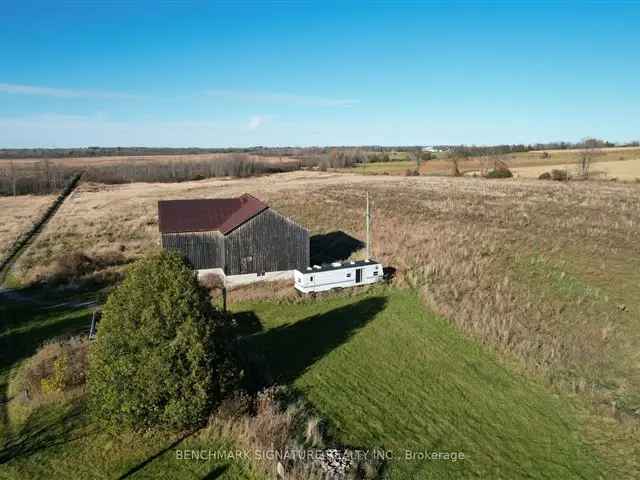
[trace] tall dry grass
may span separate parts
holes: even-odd
[[[569,298],[543,287],[548,282],[529,276],[537,267],[526,263],[535,256],[573,259],[597,267],[640,257],[640,184],[565,183],[509,179],[491,182],[480,178],[378,177],[330,173],[296,172],[274,176],[231,181],[211,180],[195,183],[107,186],[86,183],[67,202],[17,266],[24,280],[29,282],[36,270],[45,277],[57,259],[76,249],[91,257],[116,249],[129,261],[158,245],[156,202],[160,199],[234,196],[249,191],[318,234],[340,230],[363,240],[365,191],[369,190],[374,206],[372,249],[375,258],[397,269],[395,284],[421,290],[426,302],[464,331],[563,389],[597,395],[606,404],[624,389],[640,388],[633,365],[633,343],[638,335],[611,302],[605,303],[587,291]],[[232,295],[246,299],[261,297],[254,289],[242,289]],[[272,290],[286,300],[286,290],[279,287]],[[614,370],[611,362],[623,362]]]
[[[321,190],[306,191],[302,203],[295,194],[284,194],[273,202],[286,211],[293,212],[313,229],[324,231],[339,226],[351,235],[364,238],[362,209],[365,189],[369,190],[375,204],[373,234],[374,257],[397,269],[394,281],[399,286],[420,289],[427,304],[453,322],[462,330],[564,391],[584,393],[601,405],[607,405],[630,390],[640,391],[636,368],[620,353],[631,354],[639,332],[620,320],[617,308],[587,289],[567,296],[563,292],[568,276],[556,286],[549,280],[540,285],[527,278],[532,267],[527,263],[541,253],[553,259],[565,255],[596,264],[608,256],[638,258],[640,231],[640,192],[637,187],[589,183],[566,185],[508,180],[497,183],[478,179],[420,179],[408,180],[352,185],[345,200],[345,188],[326,187]]]
[[[205,434],[229,439],[242,450],[248,453],[253,465],[268,478],[295,480],[366,479],[380,478],[383,465],[381,461],[370,458],[357,457],[355,453],[347,449],[328,448],[328,438],[323,422],[301,398],[297,398],[286,386],[272,386],[251,397],[245,394],[239,394],[224,401],[211,416]],[[341,467],[331,460],[339,456],[345,459]]]
[[[51,195],[41,196],[30,196],[10,197],[0,197],[0,259],[6,254],[15,241],[32,227],[34,223],[38,221],[46,210],[52,203],[55,197]]]

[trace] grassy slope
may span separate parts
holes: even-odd
[[[267,330],[247,338],[249,346],[263,352],[276,377],[283,381],[293,381],[334,424],[342,441],[355,446],[378,446],[393,450],[402,457],[405,449],[417,451],[430,450],[464,452],[466,459],[454,463],[442,461],[394,461],[391,468],[392,478],[597,478],[604,468],[581,439],[581,425],[574,408],[552,395],[541,386],[502,366],[492,354],[459,334],[444,320],[425,311],[417,295],[407,290],[378,290],[355,297],[337,296],[290,305],[265,302],[244,303],[239,306],[246,318],[256,315]]]
[[[538,298],[540,302],[556,305],[562,312],[563,325],[548,325],[565,337],[576,336],[575,344],[584,349],[582,356],[597,355],[597,361],[577,361],[571,370],[554,372],[554,383],[567,382],[573,384],[570,389],[579,392],[592,400],[595,411],[601,414],[589,417],[590,438],[600,445],[599,452],[616,465],[618,478],[636,478],[640,467],[640,426],[637,421],[640,415],[640,353],[637,347],[640,341],[640,259],[619,252],[609,251],[606,256],[596,257],[577,250],[566,249],[560,253],[545,255],[536,254],[520,257],[513,267],[518,274],[519,282]],[[606,340],[606,354],[590,353],[587,347],[595,342],[589,335],[595,331],[584,327],[591,324],[598,326],[594,333]],[[589,380],[586,384],[573,382],[576,376]]]
[[[629,258],[611,253],[605,258],[598,259],[578,254],[567,249],[562,254],[524,256],[516,261],[514,269],[519,275],[519,280],[542,301],[555,301],[563,310],[566,333],[575,332],[576,326],[585,321],[596,323],[600,328],[599,334],[610,340],[609,350],[602,362],[602,369],[591,369],[590,374],[583,375],[601,390],[609,390],[614,397],[618,408],[637,415],[640,411],[640,353],[637,348],[640,337],[638,322],[640,318],[640,261],[636,258]]]
[[[2,355],[0,365],[0,397],[13,399],[7,403],[0,403],[0,479],[53,478],[118,478],[125,475],[129,478],[151,478],[200,479],[204,478],[253,479],[259,478],[244,462],[213,459],[206,461],[180,461],[175,458],[175,449],[230,450],[232,446],[202,431],[188,437],[160,434],[142,437],[131,435],[113,437],[99,430],[86,416],[83,399],[75,397],[34,408],[20,401],[16,378],[20,367],[27,358],[32,355],[43,341],[61,335],[86,332],[90,319],[89,310],[68,308],[45,309],[41,307],[21,305],[4,300],[0,304],[0,351]]]

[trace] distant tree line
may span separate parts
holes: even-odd
[[[430,160],[434,155],[419,146],[348,146],[326,147],[257,147],[247,148],[210,149],[192,148],[98,147],[71,149],[0,149],[0,159],[11,159],[0,162],[0,195],[46,194],[60,191],[64,184],[80,169],[84,170],[86,180],[104,183],[153,182],[176,182],[226,176],[241,177],[306,168],[325,170],[332,168],[349,168],[360,163],[393,161],[392,152],[402,152],[415,163],[418,171],[422,161]],[[621,145],[595,138],[586,138],[579,142],[557,142],[530,144],[509,144],[488,146],[462,145],[434,145],[435,149],[447,152],[447,158],[459,159],[480,156],[497,156],[530,151],[578,149],[589,150],[615,146],[639,147],[640,142],[636,141]],[[58,163],[55,158],[125,156],[132,157],[125,161],[76,167]],[[188,158],[177,160],[151,160],[135,157],[158,155],[186,155],[203,153],[225,153],[225,157],[212,159]],[[257,157],[278,157],[288,160],[278,163],[253,160]],[[35,162],[21,160],[27,158],[42,159]]]
[[[636,141],[623,144],[616,144],[609,141],[589,137],[577,142],[557,142],[526,144],[511,144],[484,146],[464,145],[446,145],[437,147],[466,157],[493,155],[504,155],[523,152],[547,150],[556,150],[606,148],[618,146],[627,147],[640,146],[640,142]]]
[[[183,155],[217,153],[255,153],[264,151],[264,147],[236,148],[166,148],[144,147],[88,147],[86,148],[37,148],[15,149],[0,149],[0,159],[48,158],[69,158],[90,157],[113,156],[146,156],[169,155]]]
[[[134,182],[175,182],[199,180],[217,177],[248,177],[261,174],[279,172],[293,169],[290,165],[274,164],[252,160],[247,154],[234,154],[225,158],[200,160],[194,159],[175,161],[148,161],[132,159],[128,161],[109,165],[103,165],[89,166],[86,171],[85,180],[111,184]]]
[[[18,161],[6,161],[0,163],[0,195],[48,194],[59,191],[71,177],[80,170],[84,171],[84,180],[110,184],[117,184],[133,182],[177,182],[198,180],[215,177],[246,177],[295,169],[297,165],[287,164],[272,164],[253,160],[246,154],[237,153],[221,159],[190,159],[175,161],[146,160],[133,158],[125,162],[101,165],[101,164],[78,167],[66,165],[47,159],[36,162],[23,163]]]
[[[14,161],[0,162],[0,195],[4,196],[9,195],[15,196],[29,194],[47,194],[60,191],[67,182],[77,173],[77,169],[61,166],[48,159],[44,159],[34,164],[30,163],[26,164]]]
[[[353,158],[356,163],[369,153],[381,154],[395,152],[406,152],[410,153],[422,150],[422,146],[401,145],[393,146],[365,145],[357,146],[338,145],[334,146],[288,147],[273,147],[257,146],[242,148],[173,148],[141,147],[103,147],[95,146],[83,148],[38,148],[16,149],[0,149],[0,159],[49,158],[67,158],[113,156],[136,156],[181,155],[227,153],[303,158],[307,159],[318,158],[328,158],[336,152],[341,152],[348,158]],[[457,150],[466,150],[472,155],[503,154],[523,152],[536,150],[567,149],[577,149],[586,148],[587,144],[595,142],[599,148],[619,146],[640,146],[640,142],[636,141],[619,144],[594,138],[587,138],[579,142],[570,142],[564,141],[528,144],[507,144],[487,146],[461,145],[432,145],[436,149],[444,151]]]

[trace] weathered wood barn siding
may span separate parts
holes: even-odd
[[[306,268],[309,264],[309,235],[306,229],[273,210],[267,209],[229,233],[225,236],[225,274],[230,275],[299,269]]]
[[[224,236],[218,231],[211,232],[175,233],[166,233],[161,235],[161,239],[162,247],[167,250],[176,250],[182,254],[195,269],[224,268],[225,260]]]

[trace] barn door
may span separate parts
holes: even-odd
[[[362,281],[362,275],[363,269],[361,268],[357,269],[356,270],[356,278],[355,282],[357,283],[361,283]]]

